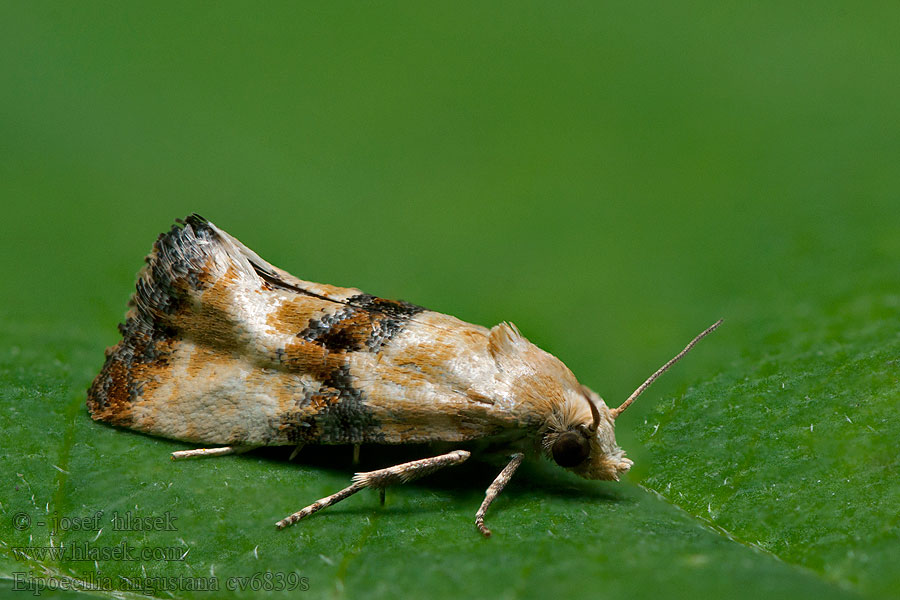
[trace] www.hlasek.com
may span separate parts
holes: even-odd
[[[64,545],[54,546],[17,546],[11,548],[14,557],[21,561],[33,560],[70,561],[78,562],[85,561],[133,561],[138,562],[161,561],[167,562],[184,560],[189,550],[186,546],[142,546],[138,547],[128,543],[126,539],[115,545],[95,545],[88,542],[75,542]]]
[[[131,577],[103,575],[99,572],[89,574],[82,579],[56,577],[19,572],[13,573],[13,591],[31,592],[35,597],[46,591],[131,591],[150,595],[162,592],[191,591],[300,591],[309,591],[309,578],[296,573],[274,572],[257,572],[248,576],[236,576],[222,577],[214,575],[204,577],[176,576],[137,576]]]

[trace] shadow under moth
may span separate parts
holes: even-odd
[[[633,464],[614,440],[614,420],[661,374],[722,322],[716,322],[649,378],[620,406],[610,409],[597,394],[580,383],[560,360],[532,344],[509,322],[486,328],[402,301],[382,299],[354,289],[303,281],[272,265],[212,223],[194,213],[159,236],[138,279],[118,344],[106,350],[106,362],[88,391],[87,404],[93,419],[155,435],[205,446],[201,449],[173,452],[173,459],[231,454],[263,446],[295,446],[295,452],[305,444],[394,444],[500,439],[510,450],[509,462],[490,485],[474,520],[482,535],[492,534],[484,523],[485,512],[529,452],[546,455],[562,467],[588,479],[615,480]],[[352,476],[352,485],[277,522],[280,529],[368,487],[384,491],[384,487],[407,482],[469,458],[469,450],[455,451]]]

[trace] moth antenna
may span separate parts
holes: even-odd
[[[696,343],[716,329],[724,320],[720,319],[713,324],[697,336],[680,352],[661,367],[653,374],[639,387],[618,407],[610,411],[614,420],[626,409],[660,376],[692,349]]]
[[[584,396],[588,403],[591,411],[593,420],[592,424],[590,428],[591,433],[596,433],[599,427],[600,421],[600,414],[598,409],[591,398],[586,395]]]

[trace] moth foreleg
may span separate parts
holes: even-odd
[[[475,524],[482,534],[486,537],[490,537],[492,533],[484,524],[484,516],[489,506],[505,487],[510,480],[512,476],[522,462],[524,457],[524,453],[516,453],[511,456],[511,460],[495,479],[487,489],[485,499],[476,513]]]
[[[229,455],[230,454],[239,454],[253,450],[257,446],[226,446],[217,448],[204,448],[171,452],[171,456],[172,460]]]
[[[458,464],[464,461],[470,456],[470,451],[458,450],[449,453],[429,458],[413,461],[374,471],[357,473],[353,476],[351,485],[336,493],[319,500],[299,511],[277,522],[275,527],[282,529],[310,515],[336,503],[365,488],[375,488],[382,492],[386,486],[406,483],[434,472],[444,467]]]

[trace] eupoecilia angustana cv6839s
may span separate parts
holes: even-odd
[[[89,389],[87,403],[93,418],[154,435],[216,447],[174,452],[173,458],[224,455],[263,446],[322,444],[461,442],[489,438],[502,439],[512,453],[508,464],[490,485],[474,522],[485,537],[484,513],[529,451],[545,454],[562,467],[588,479],[616,480],[633,465],[614,439],[614,420],[663,372],[722,322],[716,322],[649,378],[620,406],[610,409],[596,393],[580,383],[560,360],[532,344],[509,322],[488,329],[402,301],[380,299],[359,290],[303,281],[272,265],[205,218],[193,214],[159,237],[141,272],[121,331],[122,341],[107,350],[105,364]],[[364,488],[376,488],[406,482],[469,458],[469,451],[458,450],[353,476],[352,485],[277,522],[283,528]]]

